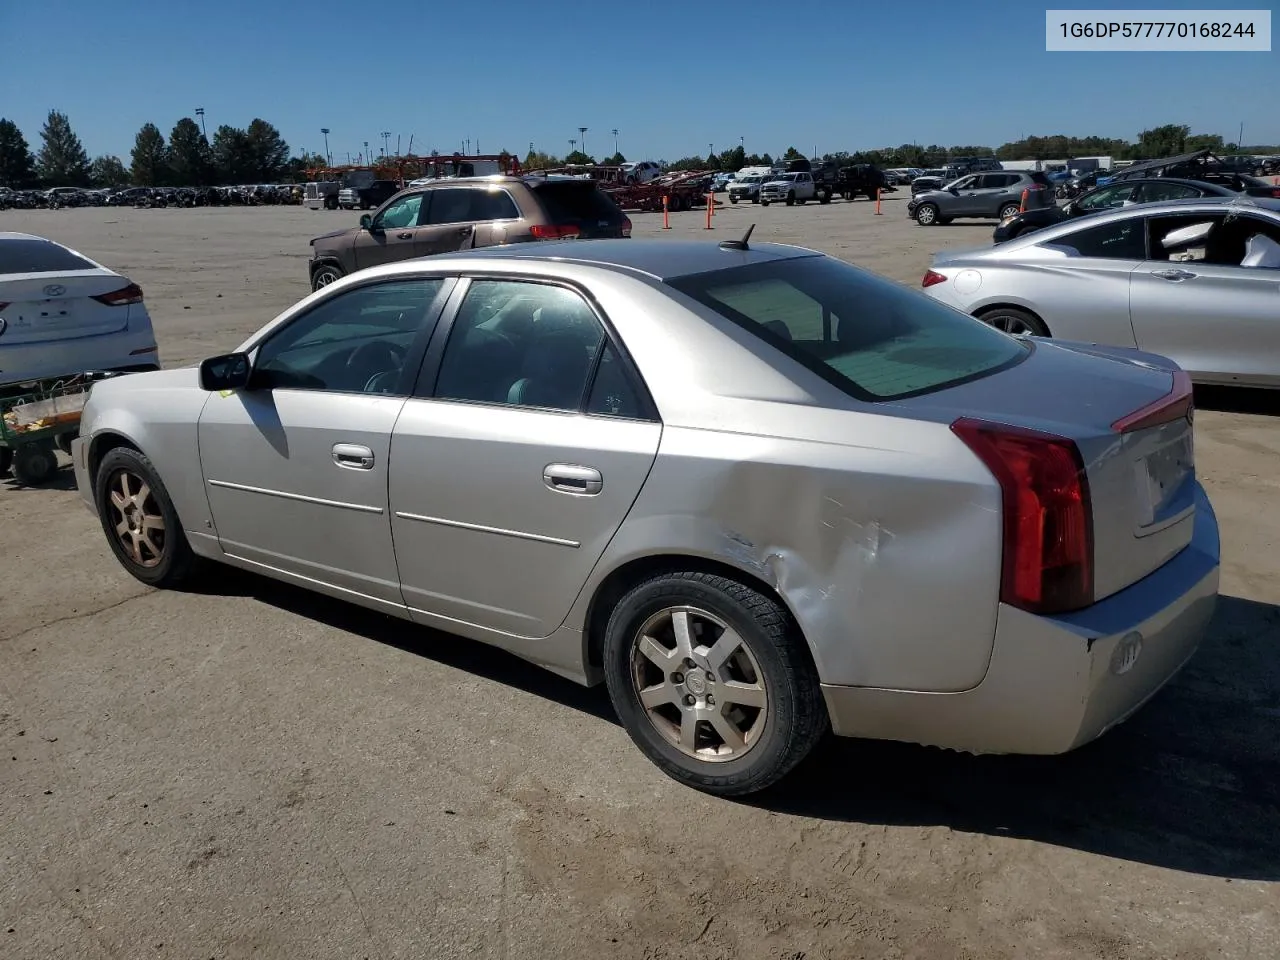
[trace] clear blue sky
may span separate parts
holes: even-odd
[[[905,142],[997,145],[1025,134],[1134,136],[1145,126],[1177,122],[1234,141],[1243,120],[1246,143],[1280,143],[1280,53],[1077,54],[1044,52],[1044,8],[1128,6],[1102,3],[1034,3],[1012,0],[782,0],[721,3],[609,0],[584,3],[498,0],[422,3],[374,3],[349,0],[131,0],[116,4],[95,0],[0,0],[0,114],[16,121],[35,150],[49,108],[65,111],[90,154],[128,155],[139,126],[154,121],[166,136],[176,120],[203,105],[209,134],[222,122],[242,127],[257,115],[275,124],[293,149],[322,150],[321,127],[331,127],[330,150],[341,162],[386,129],[419,152],[459,150],[465,137],[486,151],[541,149],[563,154],[582,125],[591,153],[613,152],[613,127],[627,157],[669,159],[744,142],[749,151],[862,149]],[[1203,8],[1251,5],[1165,0],[1146,6]]]

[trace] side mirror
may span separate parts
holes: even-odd
[[[248,386],[252,369],[248,353],[232,353],[207,359],[201,363],[199,373],[201,389],[212,392],[242,389]]]
[[[359,222],[359,226],[366,231],[372,231],[372,219],[371,215],[366,213],[361,216]]]

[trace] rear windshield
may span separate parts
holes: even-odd
[[[610,197],[600,190],[593,181],[560,181],[532,185],[533,191],[554,223],[573,223],[591,220],[606,221],[611,225],[621,223],[623,216],[622,212]]]
[[[2,239],[0,243],[0,274],[45,273],[96,269],[97,265],[54,243],[39,239]]]
[[[812,256],[675,278],[667,283],[768,342],[846,392],[862,400],[893,400],[932,392],[1011,367],[1027,355],[1028,345],[902,286],[829,257]]]

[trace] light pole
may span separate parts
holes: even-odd
[[[570,154],[575,152],[576,145],[578,141],[575,139],[571,138],[568,140],[570,147]]]
[[[363,141],[364,149],[363,161],[367,164],[371,163],[371,158],[369,156],[369,141]]]
[[[581,136],[582,150],[584,154],[586,153],[585,134],[587,132],[588,128],[584,126],[580,126],[578,129]]]
[[[205,128],[205,122],[204,118],[205,114],[205,110],[202,106],[195,109],[195,115],[199,118],[201,126],[202,135],[207,139],[207,134]]]
[[[328,135],[330,132],[330,128],[321,128],[321,131],[324,136],[326,163],[331,166],[332,164],[331,156],[329,150],[328,139]]]
[[[388,131],[382,131],[381,136],[384,142],[383,149],[383,153],[384,157],[388,155],[389,149],[389,138],[392,132]]]
[[[618,145],[618,137],[619,131],[617,128],[613,128],[611,132],[615,140],[615,156],[619,153]]]

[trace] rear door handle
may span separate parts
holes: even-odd
[[[397,234],[397,238],[402,239],[412,239],[414,234],[410,231],[405,231]]]
[[[577,495],[593,496],[601,493],[603,482],[601,473],[593,468],[571,464],[549,464],[543,470],[543,480],[546,486],[554,491]]]
[[[362,445],[339,443],[332,446],[332,453],[333,461],[340,467],[351,469],[369,470],[373,468],[375,460],[373,452],[370,448]]]

